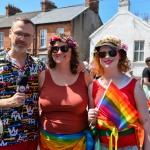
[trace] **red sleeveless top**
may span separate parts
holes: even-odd
[[[59,134],[71,134],[83,131],[83,130],[87,129],[88,125],[87,116],[87,110],[86,110],[88,103],[88,90],[84,77],[84,73],[80,73],[76,81],[72,85],[66,86],[60,86],[55,84],[50,74],[49,70],[45,70],[45,80],[43,85],[41,91],[39,99],[39,104],[42,111],[40,119],[40,122],[42,126],[46,131]]]
[[[133,146],[137,145],[136,136],[134,132],[131,133],[127,135],[120,135],[118,139],[118,148],[122,148],[128,146]],[[135,109],[136,107],[134,96],[134,90],[136,82],[136,79],[134,78],[130,80],[131,81],[127,83],[124,87],[119,90],[126,95],[129,99],[131,104],[132,104]],[[106,89],[101,86],[98,81],[99,80],[95,80],[93,84],[93,88],[92,95],[95,103],[95,107],[96,106],[99,100],[102,96],[104,92]],[[100,138],[100,142],[107,146],[109,146],[109,136],[101,136]],[[101,110],[99,115],[98,113],[98,117],[99,119],[107,121],[108,120],[104,111],[102,110]],[[99,129],[102,130],[107,130],[106,128],[98,126]],[[116,143],[113,143],[113,147],[115,144]],[[115,140],[112,141],[115,142]]]

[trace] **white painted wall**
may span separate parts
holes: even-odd
[[[146,65],[145,66],[145,61],[139,62],[133,62],[134,54],[134,41],[137,40],[143,40],[145,41],[144,50],[144,61],[146,57],[150,57],[150,26],[149,24],[144,22],[139,18],[134,15],[127,10],[126,9],[124,10],[119,10],[119,12],[110,20],[93,33],[90,37],[90,62],[92,61],[93,51],[96,44],[104,35],[109,35],[109,34],[117,36],[121,39],[122,42],[128,45],[128,48],[127,55],[129,59],[133,64],[132,63],[133,68],[133,72],[134,76],[138,77],[142,77],[141,76],[143,69]]]

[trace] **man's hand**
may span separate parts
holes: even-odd
[[[0,107],[3,107],[1,108],[6,107],[17,107],[22,106],[25,102],[25,93],[16,93],[13,97],[6,99],[1,100]]]

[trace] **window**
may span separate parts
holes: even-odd
[[[144,61],[144,41],[135,41],[134,44],[134,61]]]
[[[47,30],[46,29],[42,29],[41,31],[40,29],[40,48],[45,48],[47,43],[46,41],[47,39]]]
[[[0,32],[0,49],[4,49],[4,33],[2,32]]]
[[[57,36],[59,34],[63,34],[64,32],[64,28],[57,28],[56,32]]]

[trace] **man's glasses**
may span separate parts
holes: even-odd
[[[51,49],[52,53],[58,53],[58,52],[60,48],[61,52],[66,53],[64,52],[68,52],[69,48],[69,46],[68,45],[64,45],[62,46],[58,47],[60,46],[52,46]]]
[[[19,39],[23,37],[24,37],[25,40],[30,41],[32,38],[33,40],[33,35],[27,33],[19,32],[14,32],[15,37]]]
[[[101,58],[105,58],[107,54],[108,55],[111,57],[115,57],[117,54],[117,50],[112,50],[114,49],[106,51],[101,52],[101,51],[98,52],[98,56]]]

